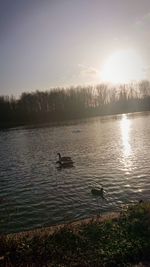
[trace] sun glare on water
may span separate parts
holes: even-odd
[[[122,116],[121,125],[120,123],[121,129],[122,142],[123,146],[123,152],[125,156],[129,156],[131,152],[130,139],[130,121],[124,113]]]
[[[131,50],[123,50],[116,52],[109,57],[103,67],[102,72],[102,79],[104,82],[119,83],[128,83],[134,81],[138,81],[142,80],[146,78],[143,69],[144,69],[144,65],[143,61],[140,57],[135,51]]]

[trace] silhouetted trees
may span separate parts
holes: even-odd
[[[96,86],[92,86],[63,88],[56,88],[45,92],[41,91],[22,93],[21,97],[18,100],[12,97],[4,96],[0,96],[0,128],[18,125],[34,124],[41,123],[46,123],[71,119],[100,115],[121,113],[150,110],[150,81],[141,81],[140,83],[136,84],[121,85],[115,88],[106,84],[101,84]]]

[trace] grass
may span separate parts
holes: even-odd
[[[77,224],[72,225],[72,224],[56,228],[53,233],[48,231],[48,230],[28,232],[24,234],[6,235],[0,237],[0,266],[50,266],[55,267],[59,266],[64,267],[72,266],[73,267],[78,266],[87,267],[98,266],[102,267],[117,266],[130,266],[139,262],[140,261],[150,261],[150,203],[143,203],[132,206],[130,206],[125,210],[123,210],[117,218],[111,218],[102,221],[98,218],[95,220],[90,220]]]

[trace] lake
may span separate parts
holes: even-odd
[[[117,211],[125,204],[132,203],[136,203],[141,199],[146,200],[150,200],[150,112],[139,113],[100,117],[77,121],[72,121],[64,125],[39,128],[17,128],[0,131],[0,233],[5,233],[16,232],[68,222],[91,216],[98,213],[103,214],[110,211]],[[66,156],[71,156],[74,162],[74,168],[57,168],[56,164],[58,152]],[[103,186],[106,200],[96,197],[91,194],[91,189],[95,188]]]

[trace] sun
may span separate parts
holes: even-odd
[[[135,51],[131,50],[121,50],[112,54],[107,60],[102,69],[101,76],[101,77],[104,82],[119,83],[127,83],[135,81],[139,81],[145,79],[146,79],[145,74],[143,70],[144,68],[144,64],[142,59]]]

